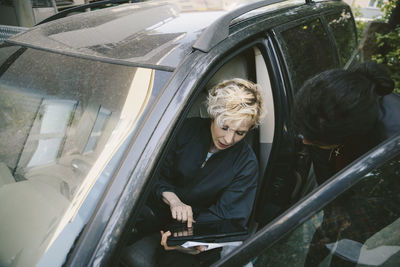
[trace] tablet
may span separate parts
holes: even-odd
[[[193,223],[193,227],[188,228],[186,223],[174,223],[169,225],[165,227],[165,231],[170,231],[172,235],[168,238],[167,243],[169,245],[181,245],[187,241],[210,242],[217,242],[220,240],[227,240],[229,237],[229,241],[241,241],[245,239],[248,235],[248,231],[235,220],[221,220],[219,221],[203,222],[199,222]]]

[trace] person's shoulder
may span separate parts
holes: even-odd
[[[243,165],[243,164],[247,165],[248,164],[258,166],[258,160],[254,151],[250,145],[246,140],[241,140],[243,141],[239,143],[237,154],[238,152],[237,162],[241,164],[238,165]]]
[[[395,109],[400,110],[400,96],[398,93],[392,92],[394,93],[391,93],[382,97],[383,99],[383,105],[388,107],[391,108]]]
[[[210,119],[198,117],[192,117],[185,119],[184,124],[185,125],[186,125],[197,128],[204,127],[204,126],[209,124]]]
[[[248,155],[247,156],[249,159],[250,160],[258,162],[256,155],[252,147],[251,146],[247,141],[248,140],[244,140],[243,145],[244,153]]]
[[[384,96],[382,99],[379,117],[379,121],[380,121],[383,127],[381,135],[385,138],[389,137],[395,134],[400,131],[400,96],[396,93],[391,93],[391,94]]]
[[[187,118],[183,123],[183,124],[182,128],[180,132],[191,133],[193,133],[201,131],[203,129],[207,129],[207,127],[209,124],[209,119],[207,119],[196,117],[190,117],[192,118]]]
[[[194,117],[192,117],[184,120],[183,124],[179,131],[178,136],[179,143],[185,143],[193,139],[193,138],[197,138],[196,136],[202,135],[206,135],[208,127],[209,121],[206,119]]]
[[[245,140],[241,141],[237,156],[233,163],[233,172],[238,179],[245,179],[249,183],[256,183],[258,178],[259,166],[258,160],[253,150],[247,141]]]

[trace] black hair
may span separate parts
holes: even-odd
[[[302,135],[306,140],[316,144],[325,145],[342,144],[347,140],[352,137],[365,134],[372,129],[378,118],[379,106],[378,100],[380,95],[381,96],[391,93],[394,87],[394,83],[384,66],[370,61],[367,61],[348,70],[336,69],[325,71],[306,81],[296,95],[292,112],[292,121],[294,129],[297,133]]]

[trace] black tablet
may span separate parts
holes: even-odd
[[[165,227],[165,231],[170,231],[172,235],[168,238],[167,243],[169,245],[181,245],[187,241],[208,242],[217,242],[223,240],[226,242],[226,240],[233,241],[241,241],[245,239],[248,234],[247,230],[236,221],[232,220],[219,220],[221,221],[203,222],[199,222],[193,223],[193,227],[188,228],[186,223],[177,223],[171,224]]]

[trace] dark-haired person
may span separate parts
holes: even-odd
[[[303,143],[308,145],[317,181],[319,185],[360,156],[382,141],[400,131],[400,97],[392,92],[394,83],[384,66],[369,61],[355,66],[348,70],[337,69],[325,71],[306,81],[296,96],[292,116],[294,129],[303,139]],[[363,205],[362,219],[358,218],[360,213],[353,210],[350,204],[358,197],[350,191],[325,208],[322,223],[313,236],[304,266],[318,266],[331,253],[327,248],[327,244],[334,244],[343,239],[349,239],[363,244],[372,234],[380,230],[382,226],[392,223],[382,208],[382,222],[376,223],[368,211],[370,208],[368,204]],[[349,262],[333,255],[330,266],[354,266],[355,262]]]
[[[292,121],[295,132],[302,136],[304,144],[310,145],[311,155],[318,184],[322,183],[338,171],[382,141],[400,130],[400,97],[393,93],[394,83],[384,66],[368,61],[348,70],[336,69],[325,71],[308,80],[296,94],[292,116]]]

